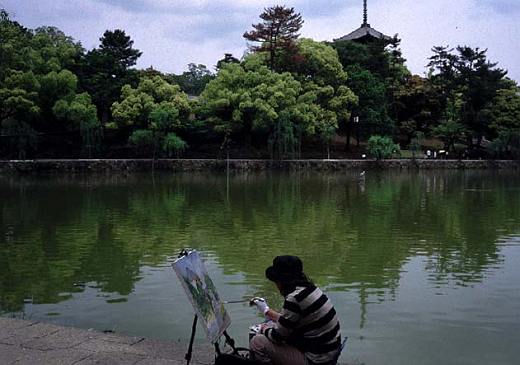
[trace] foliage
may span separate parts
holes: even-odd
[[[129,144],[140,148],[149,149],[154,149],[156,142],[154,131],[150,130],[140,129],[135,131],[130,135],[128,140]]]
[[[493,141],[490,146],[490,149],[497,155],[502,157],[511,158],[520,158],[520,129],[506,129],[504,130],[500,130],[497,137]]]
[[[313,134],[317,134],[327,146],[334,135],[338,127],[346,125],[350,118],[352,107],[357,103],[358,99],[347,85],[348,76],[339,61],[337,53],[332,47],[323,42],[317,42],[311,39],[299,39],[295,45],[295,52],[299,57],[280,63],[280,67],[290,72],[295,79],[300,82],[302,89],[302,100],[308,100],[316,105],[312,107],[315,118],[315,128]],[[268,59],[259,54],[246,58],[246,63],[252,67],[259,67],[268,63]],[[279,130],[285,122],[280,120]]]
[[[99,47],[88,52],[85,56],[83,67],[81,71],[81,82],[86,91],[88,91],[97,107],[99,117],[104,125],[112,118],[110,113],[112,104],[118,99],[123,85],[128,84],[135,84],[137,78],[134,71],[128,68],[136,64],[137,60],[141,55],[140,51],[133,48],[133,41],[123,30],[117,29],[113,31],[107,30],[100,39],[100,43]]]
[[[312,135],[322,130],[323,126],[330,123],[334,125],[337,121],[317,103],[321,91],[315,88],[309,91],[304,90],[301,83],[288,73],[275,73],[257,62],[257,58],[253,57],[249,63],[247,58],[244,65],[228,64],[221,70],[215,80],[210,82],[201,96],[199,112],[216,131],[222,134],[227,138],[232,135],[238,135],[250,145],[253,132],[259,137],[267,136],[270,145],[275,147],[290,142],[291,146],[277,149],[276,155],[280,156],[285,151],[293,150],[293,143],[303,135]],[[329,93],[333,93],[334,89],[330,88]]]
[[[358,104],[353,110],[353,114],[359,118],[359,122],[356,126],[358,138],[367,138],[372,135],[389,135],[393,133],[393,121],[389,118],[386,106],[386,89],[384,83],[382,82],[369,71],[362,69],[358,66],[348,67],[349,78],[348,85],[359,98]]]
[[[425,138],[425,134],[422,132],[416,132],[409,144],[409,147],[412,152],[412,157],[415,158],[415,153],[420,152]]]
[[[489,62],[486,54],[487,50],[482,50],[465,46],[458,46],[455,51],[446,47],[436,47],[432,48],[434,55],[430,57],[429,67],[431,68],[431,82],[442,90],[442,104],[445,109],[449,108],[449,104],[454,102],[454,98],[460,96],[461,104],[459,121],[467,130],[468,144],[472,144],[474,138],[479,146],[484,137],[490,137],[490,125],[484,110],[489,101],[495,97],[498,90],[504,87],[506,71],[496,67],[496,63]]]
[[[142,78],[136,89],[126,84],[122,89],[122,100],[113,104],[112,113],[119,128],[130,132],[129,144],[140,147],[153,147],[154,157],[157,146],[161,146],[161,151],[169,156],[174,151],[181,151],[186,148],[172,137],[167,141],[169,135],[175,131],[181,129],[188,123],[191,110],[187,95],[183,93],[178,85],[171,84],[159,76],[149,78]]]
[[[186,142],[176,135],[176,134],[172,132],[167,134],[164,138],[162,148],[168,157],[177,156],[182,152],[186,150],[188,146]]]
[[[220,137],[224,138],[223,148],[231,140],[249,148],[260,147],[276,158],[295,156],[304,142],[320,142],[328,147],[335,134],[356,135],[358,142],[373,135],[388,136],[398,133],[410,145],[420,144],[417,136],[429,133],[443,141],[447,149],[453,149],[455,142],[480,145],[492,140],[494,149],[504,156],[513,156],[519,128],[520,113],[518,85],[505,77],[506,72],[487,59],[486,50],[462,46],[456,48],[434,47],[427,78],[410,75],[401,52],[399,38],[362,43],[347,41],[328,43],[298,38],[304,20],[293,8],[276,6],[264,9],[260,22],[243,36],[253,43],[252,53],[239,60],[228,53],[217,63],[215,76],[205,65],[191,63],[182,75],[165,74],[151,67],[145,70],[133,69],[142,52],[133,48],[133,40],[122,30],[107,30],[100,39],[100,46],[87,52],[78,42],[55,27],[28,29],[10,18],[6,10],[0,10],[0,142],[2,157],[59,156],[88,156],[101,151],[104,143],[109,154],[129,143],[165,156],[177,156],[188,147],[186,141],[192,146],[217,143]],[[201,96],[199,100],[187,97],[185,93]]]
[[[378,160],[391,158],[396,152],[397,154],[400,150],[399,145],[394,143],[390,137],[384,136],[374,135],[369,138],[367,147],[368,153]]]
[[[486,117],[490,122],[490,127],[498,134],[493,142],[492,149],[501,156],[520,157],[520,88],[514,84],[509,87],[510,88],[498,90],[496,96],[488,105],[485,110]]]
[[[4,137],[6,141],[5,145],[0,144],[0,153],[4,148],[8,151],[16,151],[16,158],[21,159],[26,159],[28,152],[34,152],[37,148],[38,138],[37,133],[28,123],[11,118],[3,120],[0,124],[0,134]]]
[[[351,41],[336,41],[331,44],[337,51],[340,62],[349,75],[348,86],[359,98],[358,106],[353,111],[353,115],[359,118],[360,123],[356,125],[350,124],[346,129],[347,140],[349,140],[350,134],[355,132],[358,142],[360,138],[367,138],[372,134],[389,135],[394,133],[395,123],[398,119],[399,104],[397,98],[410,76],[410,73],[406,67],[399,46],[401,40],[395,37],[390,40],[375,40],[371,42],[363,43]]]
[[[253,24],[253,30],[244,33],[243,37],[248,41],[260,43],[260,46],[251,46],[250,49],[255,52],[266,52],[269,56],[269,66],[272,71],[280,70],[279,65],[282,59],[291,57],[295,46],[295,42],[299,36],[299,32],[303,24],[303,20],[300,14],[295,12],[294,8],[287,8],[284,6],[274,6],[269,8],[264,9],[264,12],[260,16],[263,22],[257,24]]]
[[[9,71],[8,75],[3,81],[3,86],[0,90],[0,121],[8,118],[23,119],[28,119],[39,114],[41,110],[38,104],[38,96],[40,89],[40,84],[33,72],[13,71]]]
[[[464,137],[466,130],[464,126],[456,121],[451,119],[449,119],[441,122],[440,124],[433,128],[433,134],[437,137],[442,140],[444,144],[444,148],[449,151],[453,151],[456,142]]]
[[[441,117],[442,111],[440,100],[440,94],[437,88],[428,80],[417,75],[414,75],[407,80],[407,84],[396,93],[396,108],[399,132],[410,140],[417,131],[426,133],[437,124]]]
[[[180,86],[181,90],[189,95],[200,95],[209,81],[211,81],[215,76],[209,71],[205,65],[200,64],[196,65],[197,64],[190,63],[188,66],[188,71],[187,71],[180,75],[171,75],[170,80],[176,83]]]
[[[338,128],[347,125],[350,119],[352,108],[357,104],[359,99],[349,87],[347,82],[348,76],[344,70],[340,62],[336,51],[330,46],[323,42],[319,42],[309,39],[302,39],[297,42],[297,50],[299,57],[298,62],[294,62],[293,76],[302,83],[303,88],[308,92],[315,94],[317,102],[322,110],[321,114],[322,116],[318,131],[319,136],[328,148],[330,141],[335,134]]]
[[[497,131],[515,129],[520,129],[520,88],[515,85],[507,89],[498,90],[495,97],[487,106],[486,110],[487,114],[487,118],[489,118],[491,128]]]
[[[83,145],[100,144],[100,135],[96,132],[99,124],[88,94],[78,94],[78,79],[73,71],[78,69],[83,51],[81,45],[55,27],[42,27],[32,31],[24,28],[17,23],[10,20],[7,13],[2,12],[0,19],[0,34],[2,41],[0,52],[3,58],[0,73],[0,122],[2,126],[2,132],[7,140],[5,153],[9,155],[26,156],[27,152],[35,152],[37,145],[37,139],[49,139],[53,135],[61,136],[59,143],[64,144],[73,144],[77,133],[82,137]]]
[[[73,123],[75,128],[80,130],[82,140],[83,152],[87,157],[92,157],[92,152],[99,152],[102,140],[102,131],[101,126],[97,117],[97,111],[95,105],[93,105],[89,94],[87,93],[72,95],[65,99],[61,99],[56,102],[53,108],[54,113],[58,119],[67,120]]]
[[[234,63],[239,63],[241,62],[230,53],[225,53],[224,58],[218,61],[216,67],[217,72],[225,66],[225,64]]]

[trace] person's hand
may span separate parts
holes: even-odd
[[[268,329],[270,327],[268,323],[264,323],[260,325],[260,329],[259,333],[264,334],[265,334],[266,329]]]
[[[270,309],[265,299],[263,298],[257,297],[255,297],[251,299],[250,304],[252,305],[256,305],[257,308],[259,312],[265,315],[269,310]]]

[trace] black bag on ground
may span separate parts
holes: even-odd
[[[237,350],[237,352],[230,354],[218,354],[215,358],[215,365],[252,365],[257,363],[253,360],[249,358],[249,352],[248,350],[246,355],[241,355]]]
[[[215,365],[252,365],[257,363],[254,360],[244,357],[238,354],[219,354],[218,356],[217,354],[215,361]]]

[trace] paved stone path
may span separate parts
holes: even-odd
[[[68,327],[64,327],[41,322],[6,318],[0,317],[0,365],[124,365],[183,365],[187,363],[184,358],[187,348],[186,344],[178,342],[170,342],[139,337],[130,337]],[[214,363],[214,348],[209,345],[203,345],[195,343],[191,365],[210,365]]]
[[[129,337],[73,328],[63,327],[39,322],[5,318],[0,318],[0,365],[7,365],[15,364],[20,365],[46,364],[55,365],[76,365],[107,364],[114,365],[122,364],[143,365],[178,365],[185,364],[184,356],[186,352],[186,345],[176,342],[169,342],[137,337]],[[195,344],[192,365],[208,365],[213,363],[213,350],[209,345],[201,348],[199,344]]]

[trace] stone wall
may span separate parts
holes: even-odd
[[[90,159],[88,160],[34,160],[12,161],[0,161],[0,174],[28,173],[67,172],[119,172],[126,173],[148,171],[154,170],[159,171],[185,172],[198,171],[225,171],[229,165],[229,170],[240,171],[293,170],[328,171],[360,170],[383,169],[405,170],[413,169],[520,169],[520,161],[506,160],[434,160],[422,159],[412,160],[402,159],[378,161],[374,160],[286,160],[282,161],[264,160],[245,160],[187,159],[160,159],[154,161],[150,159],[106,159],[100,160]]]

